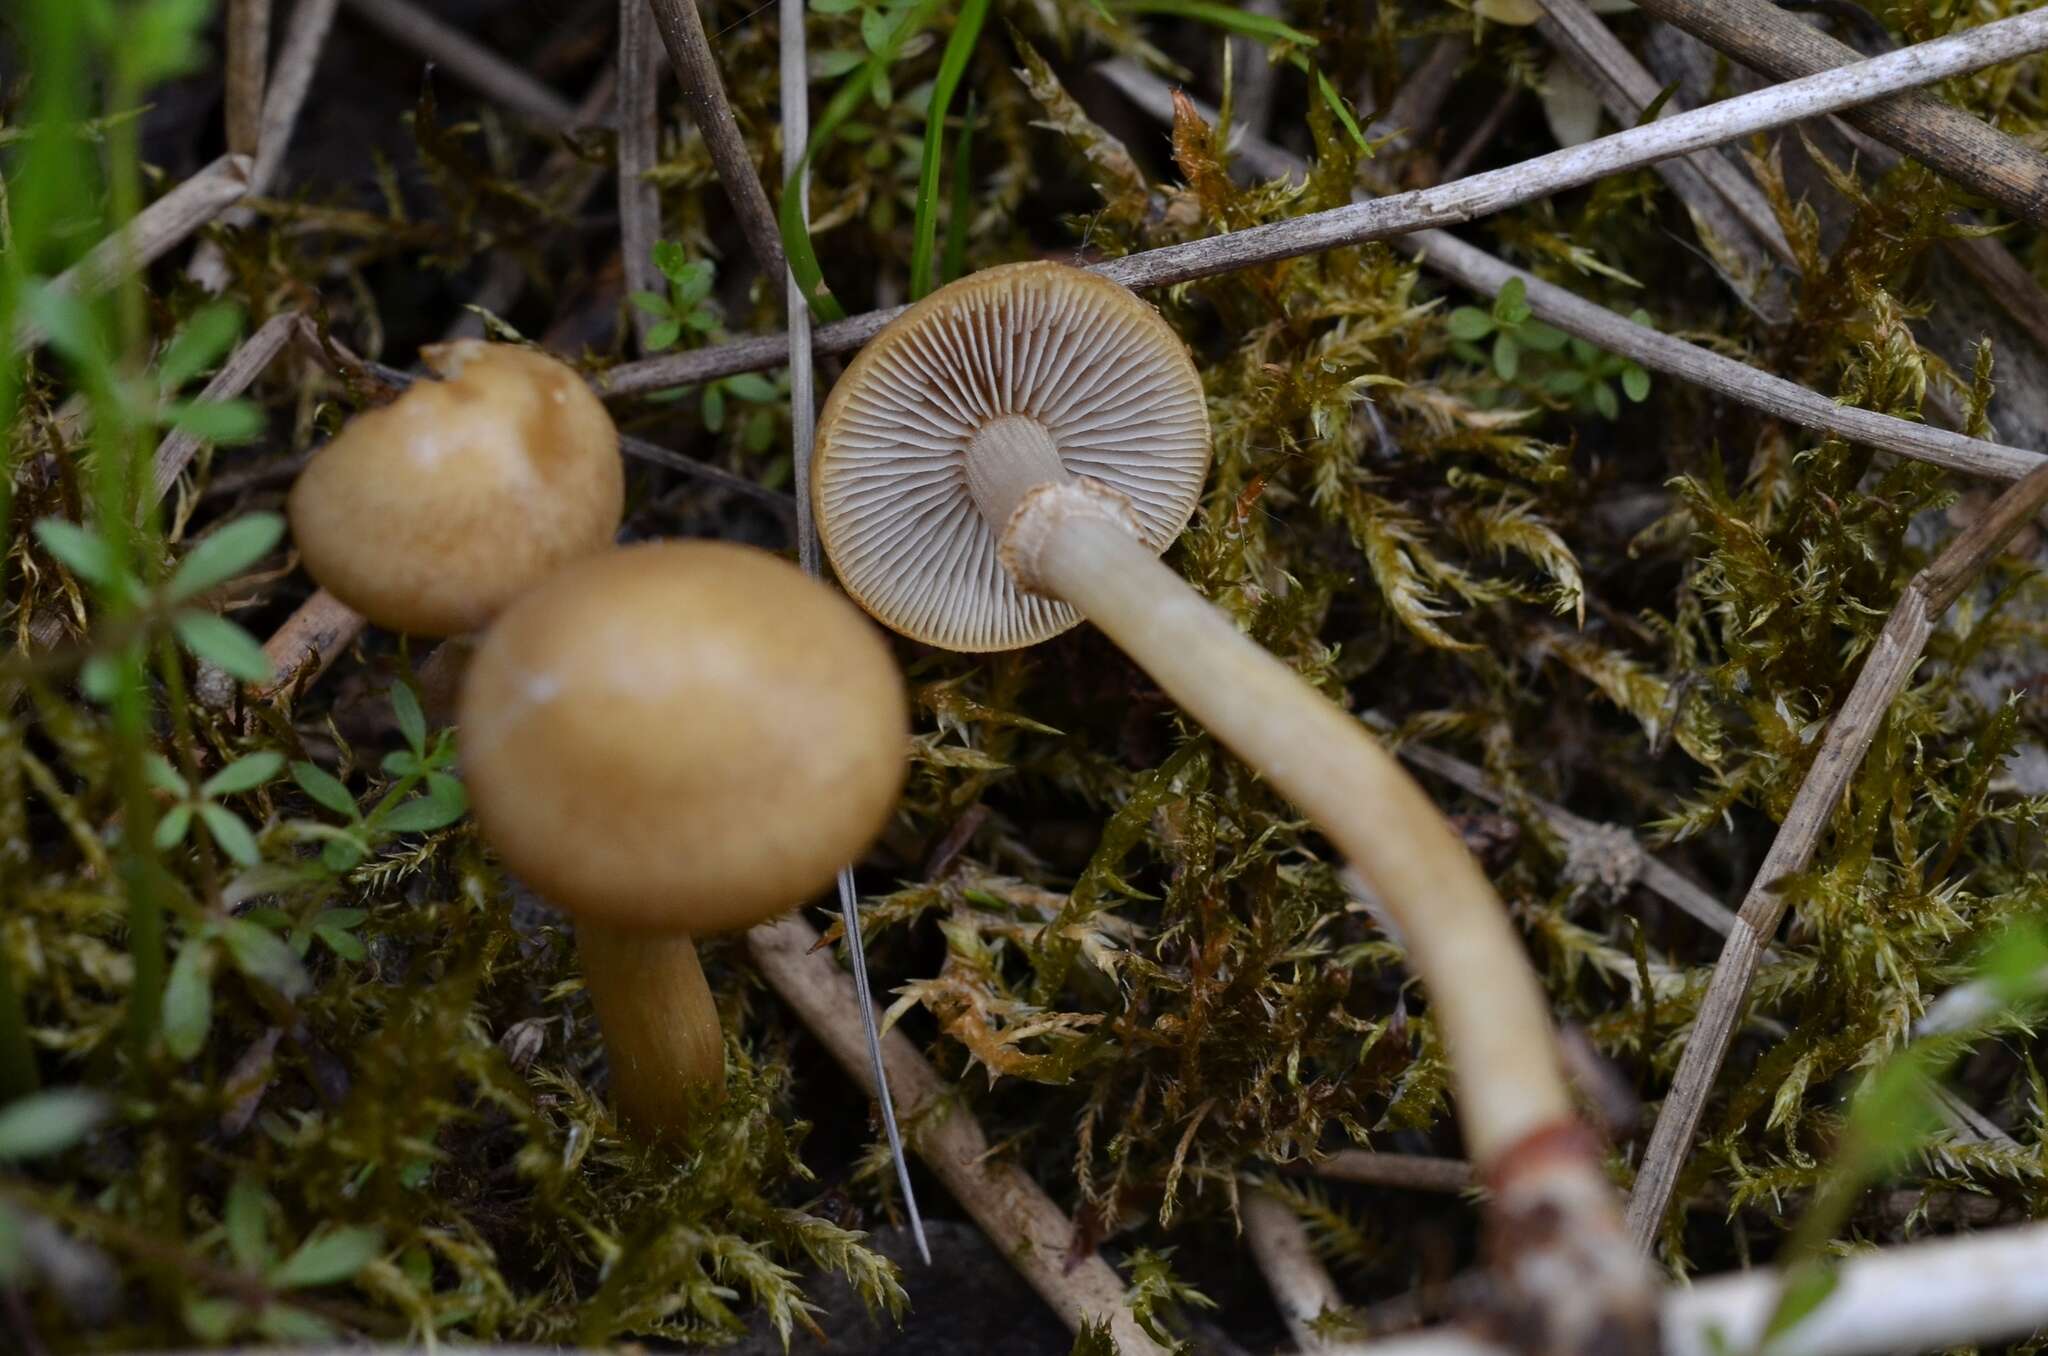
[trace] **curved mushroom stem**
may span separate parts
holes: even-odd
[[[1502,903],[1466,847],[1428,797],[1362,724],[1305,685],[1299,676],[1248,638],[1137,539],[1122,496],[1090,480],[1071,479],[1026,491],[1007,521],[1002,557],[1023,586],[1066,602],[1089,618],[1155,679],[1174,700],[1310,816],[1379,895],[1401,930],[1413,967],[1424,982],[1451,1060],[1466,1147],[1495,1192],[1492,1220],[1495,1262],[1521,1299],[1533,1301],[1550,1333],[1536,1338],[1531,1349],[1594,1349],[1595,1331],[1639,1318],[1641,1333],[1654,1333],[1649,1271],[1621,1229],[1619,1199],[1601,1168],[1597,1144],[1574,1119],[1545,1000]],[[1559,1249],[1580,1254],[1570,1274],[1557,1274]]]
[[[719,1019],[691,937],[686,934],[627,930],[579,919],[576,928],[586,988],[599,1020],[609,1058],[613,1096],[622,1123],[644,1139],[659,1140],[679,1136],[695,1115],[724,1094],[725,1072]]]

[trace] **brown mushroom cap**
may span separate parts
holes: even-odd
[[[1001,525],[986,522],[969,492],[965,458],[977,432],[1006,417],[1022,416],[1041,425],[1067,472],[1109,486],[1128,500],[1146,546],[1159,553],[1179,534],[1194,509],[1210,460],[1209,428],[1200,380],[1185,347],[1156,310],[1119,285],[1085,271],[1052,262],[1027,262],[980,271],[932,293],[888,326],[858,354],[832,391],[818,425],[813,490],[821,536],[844,586],[879,621],[914,638],[956,650],[985,651],[1030,645],[1075,625],[1078,615],[1065,604],[1022,591],[997,557]]]
[[[417,382],[391,404],[357,415],[301,474],[288,499],[292,533],[309,573],[332,594],[379,626],[424,635],[455,635],[481,627],[521,593],[564,563],[611,546],[623,512],[624,478],[617,433],[606,410],[575,371],[543,353],[519,346],[464,340],[422,349],[423,359],[443,380]]]
[[[460,703],[460,754],[477,821],[510,868],[564,910],[616,927],[707,932],[744,928],[786,911],[821,890],[873,840],[895,803],[908,769],[908,712],[901,676],[881,633],[838,593],[775,556],[726,542],[690,541],[636,545],[575,563],[520,598],[492,625],[471,663]]]

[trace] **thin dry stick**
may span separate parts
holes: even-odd
[[[249,693],[254,700],[266,700],[295,684],[304,685],[315,681],[360,636],[367,624],[364,618],[324,589],[318,589],[263,643],[263,652],[272,667],[272,680],[252,687]],[[221,691],[219,682],[208,682],[202,697],[221,705],[234,692],[231,678]]]
[[[1896,91],[2048,48],[2048,11],[2041,11],[1674,116],[1512,166],[1427,189],[1393,195],[1246,230],[1141,252],[1093,266],[1095,271],[1133,288],[1172,284],[1318,251],[1413,233],[1433,225],[1464,222],[1611,174],[1709,147]],[[599,382],[604,395],[625,395],[779,365],[786,360],[786,336],[774,335],[620,366]],[[868,340],[903,308],[891,308],[848,318],[816,330],[814,352],[850,352]]]
[[[1769,203],[1760,190],[1718,151],[1704,151],[1662,163],[1657,168],[1703,229],[1731,248],[1742,252],[1753,279],[1764,276],[1759,246],[1790,268],[1798,263]],[[1537,29],[1593,87],[1612,116],[1623,125],[1632,125],[1662,92],[1659,84],[1583,0],[1539,0],[1547,12]],[[1665,116],[1682,110],[1673,100],[1664,105]]]
[[[1470,53],[1470,40],[1461,33],[1439,38],[1419,67],[1405,80],[1384,114],[1370,124],[1368,131],[1373,138],[1395,137],[1391,145],[1398,149],[1416,149],[1422,136],[1433,126],[1463,64]]]
[[[347,0],[353,11],[389,36],[422,54],[497,104],[553,131],[569,131],[576,123],[576,110],[569,102],[516,65],[474,41],[465,34],[433,18],[411,0]]]
[[[1343,1313],[1346,1306],[1330,1274],[1315,1255],[1308,1233],[1291,1206],[1263,1186],[1250,1185],[1241,1193],[1239,1209],[1246,1240],[1298,1351],[1308,1356],[1363,1356],[1369,1344],[1326,1338],[1314,1325],[1326,1315]]]
[[[253,195],[265,194],[274,183],[282,165],[340,0],[297,0],[263,100],[262,122],[249,191]],[[187,269],[187,276],[209,293],[218,294],[226,288],[230,279],[224,253],[213,240],[202,242]],[[239,205],[223,215],[223,223],[240,227],[255,219],[253,213]]]
[[[811,319],[807,300],[794,273],[785,271],[785,299],[788,318],[793,478],[796,502],[798,547],[801,567],[812,578],[821,578],[820,544],[812,522],[811,473],[816,424],[815,372],[811,352]],[[837,895],[864,1038],[882,1120],[916,1246],[923,1261],[929,1266],[931,1255],[904,1150],[870,992],[856,886],[851,866],[843,866],[836,874]],[[783,122],[783,172],[786,177],[801,174],[809,135],[805,0],[781,0],[779,19],[780,97]],[[800,203],[801,219],[808,228],[808,203]]]
[[[1983,568],[2048,499],[2048,467],[2044,465],[2001,494],[1986,514],[1959,536],[1906,586],[1843,704],[1833,720],[1746,897],[1716,967],[1642,1161],[1627,1213],[1631,1232],[1647,1246],[1662,1219],[1763,954],[1788,905],[1777,889],[1786,878],[1807,869],[1847,786],[1890,707],[1911,676],[1939,618]]]
[[[695,0],[647,0],[685,97],[754,256],[767,279],[782,279],[785,269],[778,222],[732,112]]]
[[[659,70],[652,16],[644,0],[619,0],[617,111],[618,198],[621,229],[622,269],[629,294],[645,292],[667,295],[663,278],[651,254],[660,236],[660,202],[658,188],[645,177],[658,161],[659,123],[657,93]],[[642,352],[655,317],[637,305],[627,306]]]
[[[1910,94],[1873,103],[1844,115],[1848,122],[2034,224],[2048,226],[2048,157],[1930,94]],[[1861,54],[1766,0],[1641,0],[1642,8],[1740,62],[1782,81],[1858,62]]]
[[[982,1129],[951,1088],[899,1030],[891,1030],[882,1040],[885,1068],[904,1109],[911,1145],[1021,1275],[1071,1329],[1106,1320],[1117,1348],[1125,1356],[1152,1356],[1165,1350],[1137,1323],[1117,1274],[1098,1253],[1085,1252],[1076,1226],[1021,1167],[996,1157]],[[854,983],[819,947],[820,935],[794,914],[771,926],[757,927],[746,934],[748,953],[769,983],[843,1068],[871,1097],[878,1093],[864,1044]]]
[[[1512,279],[1522,279],[1532,313],[1545,322],[1649,368],[1698,385],[1791,422],[1972,475],[2012,481],[2043,462],[2040,454],[1839,404],[1794,383],[1633,322],[1506,263],[1446,232],[1431,230],[1395,239],[1394,246],[1417,255],[1423,266],[1476,291],[1495,295]],[[1154,117],[1171,117],[1171,93],[1164,81],[1120,60],[1100,67],[1125,94]],[[1237,145],[1238,154],[1261,173],[1277,176],[1304,171],[1303,162],[1285,151],[1250,137]]]
[[[50,291],[85,296],[100,292],[131,270],[142,270],[247,194],[253,163],[247,156],[231,153],[218,159],[143,209],[123,228],[100,242],[84,258],[49,283]],[[12,341],[17,351],[38,347],[47,337],[39,325],[25,319],[17,323]]]
[[[1441,179],[1454,181],[1465,176],[1470,167],[1494,140],[1524,96],[1524,90],[1518,85],[1510,85],[1502,91],[1478,126],[1472,131],[1445,165]]]
[[[272,317],[235,348],[201,392],[200,400],[217,401],[238,397],[298,333],[302,313],[290,310]],[[176,429],[164,438],[154,453],[152,504],[168,493],[205,440],[196,433]]]
[[[228,150],[254,158],[260,154],[270,27],[270,0],[230,0],[226,18],[225,122]]]
[[[1470,1190],[1480,1184],[1471,1163],[1461,1159],[1361,1150],[1340,1150],[1313,1164],[1310,1169],[1317,1176],[1363,1184],[1441,1193],[1458,1193]]]

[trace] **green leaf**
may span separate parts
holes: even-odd
[[[1621,376],[1623,391],[1631,402],[1640,403],[1648,397],[1651,389],[1651,380],[1648,372],[1638,365],[1631,364],[1623,369]]]
[[[680,243],[665,240],[654,243],[650,252],[652,261],[660,272],[673,283],[680,283],[690,265],[687,256]]]
[[[408,684],[401,682],[393,685],[390,691],[390,701],[397,724],[408,745],[416,755],[425,756],[427,740],[427,725],[423,711],[415,694]]]
[[[240,400],[170,402],[164,408],[162,417],[164,424],[208,442],[223,444],[245,443],[257,437],[266,427],[266,418],[261,409],[253,403]]]
[[[202,372],[212,367],[232,346],[242,331],[244,316],[240,305],[223,301],[209,304],[195,312],[166,348],[158,364],[157,375],[160,389],[167,392],[177,390]]]
[[[1527,349],[1544,353],[1557,352],[1565,346],[1568,337],[1563,332],[1541,322],[1532,320],[1518,327],[1516,333],[1517,340]]]
[[[352,821],[359,819],[359,811],[354,798],[341,781],[317,765],[304,761],[295,761],[290,765],[294,781],[308,796],[323,807]]]
[[[110,547],[96,532],[60,518],[43,518],[34,524],[34,533],[47,552],[61,562],[75,575],[98,588],[112,588],[122,577]]]
[[[326,869],[337,874],[348,871],[363,860],[367,853],[366,845],[354,837],[339,837],[328,840],[323,846],[320,861]]]
[[[252,866],[261,862],[261,853],[253,835],[247,826],[236,814],[224,807],[209,801],[196,806],[198,815],[220,850],[232,860],[243,866]]]
[[[1371,157],[1372,151],[1371,146],[1345,100],[1319,67],[1314,67],[1313,72],[1318,91],[1324,103],[1336,118],[1359,149]]]
[[[195,1058],[205,1044],[211,1024],[213,951],[213,929],[206,928],[188,937],[172,965],[163,995],[162,1032],[167,1049],[178,1060]]]
[[[320,1287],[351,1279],[382,1250],[382,1234],[373,1229],[354,1227],[324,1229],[306,1240],[287,1260],[270,1272],[268,1279],[275,1287],[287,1289]]]
[[[0,1109],[0,1160],[15,1161],[52,1155],[74,1146],[107,1117],[112,1108],[104,1096],[83,1088],[48,1089],[19,1099]]]
[[[893,28],[889,15],[879,9],[869,8],[863,12],[860,22],[860,30],[863,41],[870,53],[879,53],[884,49]]]
[[[742,373],[727,378],[721,383],[730,394],[742,400],[758,403],[766,403],[779,401],[781,394],[775,383],[757,373]]]
[[[282,1304],[265,1306],[256,1316],[256,1327],[266,1337],[286,1345],[318,1343],[332,1339],[335,1332],[333,1325],[324,1318],[300,1308]]]
[[[254,565],[278,543],[286,526],[281,515],[266,512],[244,515],[200,540],[178,565],[165,589],[166,598],[174,602],[183,601],[217,586]]]
[[[668,298],[659,293],[644,290],[631,293],[629,299],[634,306],[645,313],[658,317],[666,317],[671,314],[672,307]]]
[[[351,933],[339,927],[317,924],[312,931],[342,960],[359,963],[367,959],[367,950],[362,942]]]
[[[644,347],[651,351],[664,349],[673,345],[681,335],[681,322],[672,318],[651,327],[644,341]]]
[[[240,1176],[230,1187],[223,1207],[223,1220],[230,1252],[239,1268],[258,1275],[274,1261],[268,1235],[267,1213],[269,1197],[260,1184],[246,1176]]]
[[[211,798],[248,792],[274,779],[282,769],[285,761],[281,754],[266,750],[243,757],[223,767],[200,786],[200,795]]]
[[[864,64],[867,58],[864,52],[849,50],[836,50],[817,53],[810,58],[810,77],[814,80],[835,79]]]
[[[1530,318],[1531,312],[1526,300],[1526,283],[1520,276],[1510,278],[1496,297],[1492,310],[1495,319],[1505,326],[1518,326]]]
[[[145,753],[143,765],[146,779],[152,786],[173,796],[184,797],[189,794],[189,787],[183,777],[164,755],[153,750]]]
[[[693,307],[710,295],[715,279],[715,265],[709,261],[691,261],[669,276],[675,285],[676,299],[679,307]]]
[[[1592,399],[1599,412],[1606,418],[1610,420],[1617,418],[1619,413],[1619,405],[1612,387],[1604,381],[1594,383],[1592,390]]]
[[[1468,306],[1462,306],[1451,311],[1447,319],[1447,327],[1454,338],[1469,342],[1476,341],[1491,333],[1495,327],[1494,318],[1484,311]]]
[[[398,834],[430,831],[444,827],[460,819],[467,809],[467,799],[459,784],[450,779],[446,786],[454,788],[453,795],[445,790],[425,794],[402,803],[388,812],[376,822],[381,831]]]
[[[722,383],[715,383],[706,387],[701,409],[701,415],[707,431],[715,433],[720,432],[724,426],[726,408],[724,392]]]
[[[86,659],[79,672],[79,689],[88,699],[103,704],[110,704],[119,693],[122,683],[122,665],[114,656],[96,655]]]
[[[970,61],[988,10],[988,0],[965,0],[959,8],[927,106],[920,156],[920,172],[915,202],[910,273],[910,296],[915,300],[932,290],[941,153],[944,142],[946,118],[958,85]]]
[[[246,682],[265,682],[273,676],[271,663],[258,643],[238,625],[214,614],[195,611],[187,611],[174,614],[172,626],[179,639],[193,656],[211,663],[231,676]]]
[[[0,1286],[14,1285],[24,1268],[25,1256],[18,1216],[5,1203],[0,1203]]]
[[[1762,1340],[1763,1344],[1784,1334],[1818,1310],[1839,1285],[1839,1271],[1823,1262],[1813,1261],[1793,1268],[1785,1277],[1778,1301],[1766,1325]]]
[[[168,851],[184,839],[189,829],[193,815],[193,807],[190,803],[182,802],[169,808],[157,822],[152,838],[153,844],[159,852]]]
[[[221,936],[235,965],[245,976],[263,983],[287,999],[296,999],[310,990],[311,982],[299,960],[282,938],[263,926],[244,918],[232,918],[221,925]]]
[[[213,1298],[187,1297],[182,1307],[183,1320],[188,1331],[194,1336],[208,1343],[221,1343],[229,1338],[246,1315],[244,1308],[235,1301]]]
[[[100,329],[89,307],[76,294],[45,285],[33,285],[23,289],[19,299],[19,311],[46,334],[49,345],[74,366],[85,372],[105,372],[112,364]]]
[[[1520,348],[1513,335],[1503,332],[1496,336],[1492,351],[1492,361],[1495,372],[1504,381],[1514,381],[1519,368]]]
[[[810,9],[816,13],[826,15],[835,15],[848,13],[862,6],[864,0],[811,0]]]

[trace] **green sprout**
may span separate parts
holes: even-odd
[[[632,304],[657,320],[646,336],[645,347],[650,353],[674,346],[686,332],[708,335],[718,329],[719,319],[715,304],[708,299],[715,281],[716,264],[709,260],[690,260],[678,243],[662,240],[651,249],[652,260],[671,286],[669,295],[651,291],[635,291],[630,298]]]
[[[1521,375],[1524,352],[1550,357],[1556,366],[1533,377],[1533,385],[1546,394],[1569,400],[1610,420],[1618,417],[1620,406],[1613,387],[1616,382],[1632,404],[1646,400],[1652,386],[1648,372],[1631,360],[1616,356],[1534,319],[1525,282],[1520,277],[1509,279],[1488,311],[1465,305],[1449,312],[1448,325],[1457,352],[1468,360],[1488,364],[1503,382],[1516,382]],[[1649,325],[1648,315],[1639,308],[1630,318],[1639,324]],[[1491,336],[1492,342],[1488,351],[1478,346]]]
[[[221,801],[224,797],[253,791],[275,778],[285,764],[282,756],[267,750],[236,759],[196,785],[188,781],[163,755],[151,751],[144,760],[152,785],[173,797],[173,804],[157,822],[154,840],[159,851],[167,851],[183,841],[195,821],[203,825],[217,847],[238,865],[253,866],[261,860],[260,850],[249,826]]]

